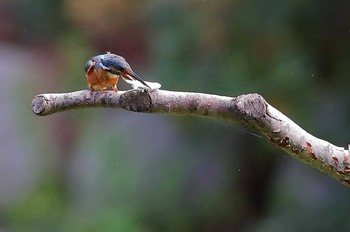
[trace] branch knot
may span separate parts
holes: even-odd
[[[151,104],[152,106],[151,98],[148,92],[143,90],[135,89],[137,90],[131,90],[126,92],[120,96],[119,102],[120,106],[129,111],[140,112],[144,112],[150,110]]]
[[[248,94],[239,96],[232,101],[231,106],[231,110],[232,110],[237,113],[243,118],[247,118],[258,120],[264,117],[265,117],[266,111],[266,102],[264,98],[260,95],[255,93],[253,94]]]

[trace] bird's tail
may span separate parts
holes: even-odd
[[[154,90],[159,89],[161,86],[162,85],[156,82],[153,82],[143,81],[147,84],[146,85],[135,79],[133,80],[124,79],[127,83],[131,84],[134,89],[140,88]]]

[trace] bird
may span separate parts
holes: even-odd
[[[84,69],[86,74],[88,85],[91,91],[100,90],[105,90],[111,87],[114,91],[118,92],[117,85],[120,77],[125,81],[133,86],[133,88],[140,88],[152,90],[161,88],[161,85],[156,82],[147,82],[142,79],[132,70],[130,65],[127,62],[124,57],[108,52],[106,54],[98,55],[90,58],[85,65]]]

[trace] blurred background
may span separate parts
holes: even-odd
[[[108,51],[124,56],[136,72],[145,80],[161,82],[163,89],[202,92],[231,96],[256,92],[262,94],[266,100],[312,134],[345,148],[349,142],[350,106],[349,102],[350,68],[350,1],[313,0],[309,1],[250,0],[246,1],[215,0],[142,1],[128,0],[46,0],[0,0],[0,67],[1,73],[0,96],[0,231],[256,231],[350,231],[350,223],[347,216],[350,205],[350,190],[337,181],[294,159],[259,136],[239,125],[231,125],[203,118],[133,113],[114,109],[89,109],[60,113],[45,117],[35,116],[31,110],[31,101],[38,93],[65,92],[88,89],[83,65],[90,57]],[[119,89],[131,88],[120,83]]]

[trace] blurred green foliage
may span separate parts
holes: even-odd
[[[1,1],[0,6],[0,69],[4,71],[0,95],[4,109],[2,137],[3,158],[0,167],[0,230],[9,231],[299,231],[348,231],[350,224],[346,219],[348,204],[348,188],[284,154],[259,136],[241,127],[201,118],[138,114],[110,109],[93,109],[62,113],[40,119],[31,113],[28,104],[35,94],[43,92],[66,92],[87,88],[83,66],[89,57],[109,51],[124,56],[143,79],[160,82],[165,90],[194,91],[231,96],[253,92],[259,92],[272,104],[313,134],[341,146],[348,144],[349,112],[348,95],[350,48],[350,2],[322,0],[314,1],[293,0],[287,1],[267,0],[231,1],[227,0],[151,1],[116,1],[112,0],[98,1],[31,0],[27,1]],[[122,88],[130,88],[121,83]]]

